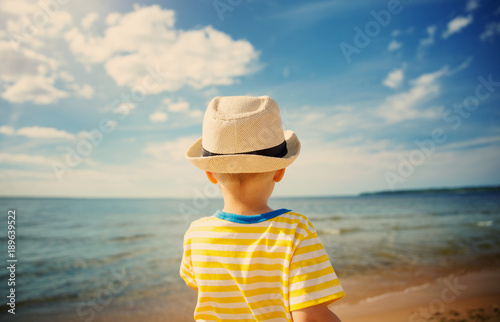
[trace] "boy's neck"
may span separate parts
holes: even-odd
[[[231,181],[223,182],[219,182],[219,186],[224,200],[224,206],[223,211],[229,213],[241,215],[256,215],[265,213],[274,210],[268,206],[268,201],[273,191],[275,185],[274,172],[270,172],[265,175],[261,175],[243,183],[236,183]]]
[[[243,200],[238,198],[234,198],[233,196],[228,196],[224,195],[224,208],[221,210],[224,212],[247,216],[252,215],[256,215],[272,211],[273,209],[269,207],[267,203],[267,199],[265,200],[253,200],[249,198]]]

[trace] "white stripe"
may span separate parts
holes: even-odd
[[[283,292],[285,298],[282,298],[281,294],[276,293],[272,294],[259,294],[247,297],[246,300],[249,303],[253,303],[258,302],[265,301],[269,300],[271,295],[275,298],[280,298],[286,305],[287,301],[286,299],[288,296],[288,292]],[[203,292],[199,294],[200,299],[203,298],[224,298],[242,296],[242,293],[238,291],[232,292]]]
[[[254,228],[255,227],[260,228],[264,228],[273,227],[278,228],[293,229],[303,221],[297,221],[297,218],[292,218],[295,222],[290,223],[285,221],[266,221],[258,223],[250,224],[235,223],[227,221],[219,221],[205,222],[201,224],[193,226],[193,228],[204,227],[226,227],[230,228],[239,227],[246,227],[246,226]]]
[[[300,242],[300,246],[296,249],[299,249],[306,246],[309,246],[317,244],[321,244],[321,243],[317,237],[312,238],[306,239]]]
[[[207,314],[218,317],[222,320],[227,319],[237,319],[244,320],[242,319],[254,320],[254,316],[251,314],[224,314],[216,313],[212,310],[206,310],[208,311],[199,312],[195,312],[195,317],[196,319],[196,315]],[[207,321],[205,320],[201,320],[197,319],[197,321]]]
[[[209,298],[220,298],[235,297],[242,296],[242,293],[239,291],[234,291],[232,292],[199,292],[199,297],[202,298],[208,297]]]
[[[193,263],[198,261],[201,262],[217,262],[225,264],[239,264],[243,265],[256,264],[280,264],[286,267],[286,261],[282,259],[278,258],[272,259],[265,257],[242,258],[234,257],[213,256],[191,255]],[[192,268],[196,270],[196,266],[197,265],[193,264],[194,268]]]
[[[205,286],[212,287],[238,286],[241,291],[251,291],[263,288],[276,288],[283,289],[283,285],[279,281],[269,282],[258,282],[246,284],[236,284],[234,280],[196,280],[199,287]]]
[[[285,253],[291,253],[291,247],[284,246],[262,245],[231,245],[221,244],[199,243],[191,243],[191,249],[209,250],[222,251],[234,251],[251,252],[262,251],[272,253],[282,252]]]
[[[324,262],[314,265],[314,269],[317,270],[315,271],[320,270],[332,265],[331,264],[330,261],[324,261]],[[300,267],[290,271],[290,276],[298,275],[302,274],[299,270],[304,271],[308,268],[306,267]]]
[[[264,270],[246,271],[232,270],[228,270],[224,268],[202,268],[200,267],[197,273],[202,274],[225,274],[227,273],[234,277],[244,277],[246,278],[258,276],[284,276],[285,274],[280,270],[272,270],[268,271]]]
[[[310,252],[297,255],[293,256],[291,263],[293,264],[294,263],[304,260],[312,260],[318,257],[320,257],[326,254],[325,250],[323,249],[319,249],[321,250],[318,250]]]
[[[304,288],[317,285],[328,281],[333,281],[338,279],[336,274],[335,273],[331,273],[326,275],[315,278],[302,281],[290,284],[289,288],[290,292]]]
[[[231,308],[235,309],[240,308],[249,308],[248,303],[243,300],[242,302],[232,303],[221,303],[209,301],[201,303],[199,303],[197,307],[200,308],[208,307],[221,308]]]
[[[263,239],[278,240],[286,240],[290,241],[293,240],[294,236],[293,234],[285,235],[282,233],[271,233],[267,232],[263,234],[261,233],[228,233],[204,231],[200,231],[196,232],[188,232],[188,239],[194,240],[198,237],[199,238],[210,238],[241,239],[248,239],[259,240]],[[305,237],[305,235],[303,232],[302,236]]]
[[[340,285],[322,290],[316,292],[308,293],[303,295],[292,297],[291,295],[290,300],[290,305],[294,305],[311,300],[313,300],[343,292],[343,288]]]
[[[251,311],[255,314],[253,315],[259,315],[269,313],[279,312],[287,314],[286,313],[285,309],[283,306],[279,305],[272,305],[268,306],[257,308]]]

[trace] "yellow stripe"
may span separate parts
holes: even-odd
[[[308,272],[308,273],[295,276],[291,278],[290,279],[290,285],[292,285],[292,284],[309,280],[323,276],[330,274],[335,272],[331,266],[329,266],[325,268],[317,271],[312,272]]]
[[[200,297],[198,300],[199,303],[211,302],[220,303],[225,303],[223,304],[230,303],[237,303],[246,302],[245,298],[242,296],[239,296],[235,297],[216,297],[218,298],[212,297]]]
[[[292,228],[263,227],[250,227],[246,226],[232,226],[230,227],[226,226],[220,227],[222,226],[201,226],[188,229],[188,233],[197,232],[207,232],[230,233],[239,234],[244,233],[265,234],[263,233],[272,234],[278,234],[295,235],[296,231]]]
[[[225,238],[220,238],[194,237],[187,240],[185,244],[190,245],[196,243],[212,244],[217,245],[224,245],[247,246],[253,245],[262,246],[266,246],[273,247],[277,246],[286,247],[293,247],[293,241],[289,240],[280,239],[276,240],[268,238],[262,238],[257,240],[253,239],[247,239]]]
[[[216,307],[216,308],[209,306],[205,306],[207,307],[198,307],[194,310],[197,312],[212,311],[214,311],[221,314],[252,314],[251,310],[247,307],[239,308],[232,308]]]
[[[306,246],[304,246],[299,248],[295,251],[294,256],[303,254],[315,251],[324,249],[320,243],[317,243],[317,244]]]
[[[291,254],[284,252],[249,251],[242,251],[226,250],[228,251],[220,250],[212,250],[196,249],[192,249],[185,252],[186,256],[190,256],[194,255],[212,257],[242,258],[255,258],[278,259],[282,259],[288,261],[291,256]]]
[[[335,279],[318,284],[306,287],[296,290],[290,292],[290,298],[299,296],[310,293],[317,292],[322,290],[340,285],[339,279]]]
[[[209,314],[195,314],[195,319],[198,320],[206,320],[220,322],[255,322],[254,318],[250,320],[246,319],[245,320],[241,319],[226,319],[222,320],[219,318],[213,315]]]
[[[278,270],[282,273],[289,270],[282,264],[266,264],[262,263],[244,264],[246,265],[241,264],[221,263],[217,262],[213,262],[193,261],[193,267],[200,268],[224,268],[228,270],[251,271],[258,270],[262,270],[269,271]]]
[[[196,278],[200,280],[230,280],[234,278],[229,274],[227,273],[221,274],[205,274],[201,273],[203,274],[196,274]]]
[[[292,225],[290,226],[295,226],[301,222],[302,220],[303,219],[293,218],[294,219],[279,216],[269,220],[269,221],[281,223],[286,223]]]
[[[329,304],[342,298],[345,296],[345,293],[342,291],[326,297],[325,297],[295,304],[291,305],[290,307],[290,311],[295,311],[304,308],[316,305],[323,303]]]
[[[181,267],[181,276],[183,276],[187,277],[192,278],[191,274],[183,267]]]
[[[271,294],[278,294],[284,297],[283,291],[282,288],[278,287],[269,287],[265,288],[263,287],[258,289],[250,290],[242,290],[243,296],[247,297],[261,295],[265,295],[269,296]]]
[[[286,283],[280,275],[268,276],[264,276],[242,277],[233,277],[230,275],[226,276],[225,274],[197,274],[196,276],[197,280],[213,281],[230,280],[234,280],[235,283],[239,285],[248,285],[261,282],[266,283],[279,282],[284,288],[286,285]],[[218,277],[217,275],[222,275]]]
[[[248,303],[249,307],[253,310],[259,309],[259,308],[271,306],[276,306],[284,308],[284,302],[282,298],[272,299],[258,301],[256,302]]]
[[[287,317],[285,312],[281,311],[276,311],[274,312],[268,312],[263,314],[257,315],[255,317],[257,321],[266,321],[271,319],[282,318],[286,318]]]
[[[292,263],[291,263],[290,267],[290,271],[298,268],[310,266],[324,262],[329,260],[328,256],[325,254],[323,255],[318,257],[306,259]]]
[[[200,285],[199,288],[200,292],[213,292],[217,293],[226,292],[241,292],[244,297],[247,298],[253,296],[261,295],[278,294],[284,297],[282,288],[278,287],[262,287],[257,289],[251,290],[241,290],[238,285],[234,285],[224,286],[216,285],[210,286],[204,285]]]
[[[236,285],[232,285],[222,286],[218,285],[214,286],[201,285],[199,286],[200,292],[214,292],[218,293],[223,292],[239,292],[240,290],[238,286]]]

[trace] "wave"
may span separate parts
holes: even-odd
[[[475,223],[476,226],[481,227],[491,227],[493,225],[494,221],[479,221]]]
[[[150,238],[156,236],[155,234],[137,234],[135,235],[128,235],[116,237],[110,239],[111,241],[120,242],[127,242],[144,239]]]
[[[338,235],[356,232],[362,231],[362,229],[355,227],[351,228],[335,228],[327,229],[329,228],[323,229],[316,230],[319,235]]]
[[[428,288],[428,287],[432,285],[430,283],[426,283],[424,284],[406,288],[402,291],[390,292],[375,296],[371,297],[365,299],[360,301],[361,305],[363,303],[368,303],[377,301],[392,297],[399,296],[409,293],[414,292]]]

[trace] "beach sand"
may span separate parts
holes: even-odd
[[[424,321],[441,321],[446,322],[457,321],[500,321],[500,270],[486,270],[486,271],[463,274],[452,274],[434,281],[400,291],[388,293],[351,303],[343,304],[339,302],[330,307],[344,322],[398,322],[407,321],[411,322]],[[344,299],[348,301],[348,296]]]
[[[450,274],[418,285],[399,290],[388,292],[384,291],[378,294],[372,290],[367,298],[364,294],[362,284],[375,277],[368,277],[353,276],[345,279],[343,284],[348,294],[345,298],[329,307],[345,322],[398,322],[407,321],[411,322],[426,321],[458,322],[469,321],[500,321],[500,269],[492,269],[475,272]],[[130,322],[134,321],[153,322],[184,322],[193,321],[192,315],[197,295],[193,292],[167,300],[158,299],[153,303],[147,302],[131,304],[127,306],[118,307],[110,305],[107,309],[97,313],[90,320],[96,322]],[[16,321],[63,321],[67,322],[76,321],[85,321],[89,316],[78,317],[74,311],[66,313],[59,311],[55,313],[16,316]],[[377,283],[384,284],[383,279],[379,278]],[[408,281],[407,285],[413,284]]]

